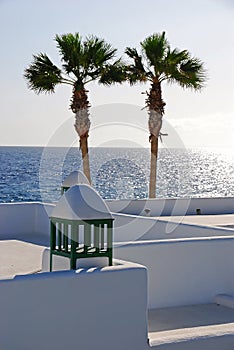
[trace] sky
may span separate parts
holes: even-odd
[[[45,52],[55,64],[60,65],[59,55],[54,38],[56,34],[72,33],[79,32],[83,37],[92,34],[103,38],[118,50],[118,55],[127,60],[123,52],[127,46],[139,48],[139,43],[151,34],[165,32],[172,48],[187,49],[192,55],[201,59],[204,63],[208,78],[206,85],[201,92],[185,90],[175,85],[163,85],[163,98],[166,103],[162,132],[169,135],[163,137],[163,145],[174,147],[210,147],[233,152],[234,142],[234,19],[234,0],[120,0],[116,1],[108,0],[91,1],[71,0],[0,0],[1,55],[0,76],[1,105],[0,120],[0,145],[13,145],[40,146],[53,145],[60,146],[77,144],[77,137],[73,125],[73,115],[69,107],[72,92],[69,86],[59,86],[53,95],[37,95],[29,89],[23,76],[24,70],[31,63],[33,54]],[[112,146],[149,147],[146,110],[142,110],[145,100],[144,92],[149,88],[149,84],[131,86],[127,84],[105,87],[92,82],[88,87],[89,92],[91,126],[89,141],[89,146]]]

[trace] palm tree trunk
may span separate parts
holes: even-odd
[[[89,104],[87,96],[87,91],[83,88],[79,90],[74,89],[71,104],[71,108],[75,115],[75,122],[74,127],[79,136],[80,140],[80,147],[82,155],[83,169],[84,173],[91,184],[90,168],[89,162],[88,143],[89,132],[90,126],[90,122],[88,108],[89,110]]]
[[[149,194],[149,198],[156,198],[156,182],[157,168],[158,146],[158,139],[160,135],[160,131],[162,126],[162,119],[164,112],[164,108],[165,104],[162,99],[161,90],[161,85],[159,81],[155,78],[151,86],[150,92],[147,95],[146,103],[148,110],[149,115],[149,119],[148,123],[150,135],[149,140],[151,143],[151,160],[150,171]]]
[[[156,196],[156,183],[157,165],[158,147],[158,137],[154,136],[151,136],[151,154],[150,173],[149,192],[149,198],[155,198]]]
[[[80,137],[80,147],[82,155],[83,167],[83,169],[84,173],[89,181],[90,185],[91,183],[90,168],[89,161],[88,144],[88,137],[86,135],[82,135],[84,136]]]

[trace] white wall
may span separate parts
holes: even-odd
[[[28,276],[23,276],[7,281],[0,281],[0,330],[0,347],[7,350],[20,349],[24,350],[31,349],[35,350],[50,349],[62,350],[66,349],[99,350],[147,350],[147,292],[146,269],[138,265],[122,262],[122,265],[100,269],[46,273]]]
[[[213,236],[229,235],[234,232],[224,228],[210,228],[203,226],[188,224],[169,223],[153,218],[117,213],[113,214],[115,219],[114,224],[114,241],[118,242],[127,241],[173,238],[186,237]],[[49,216],[55,205],[36,202],[28,203],[8,203],[0,204],[0,239],[19,239],[38,244],[49,246],[50,238],[50,233]],[[114,203],[120,201],[114,201]]]
[[[27,234],[34,230],[35,216],[35,203],[0,203],[0,219],[1,223],[0,228],[0,238],[9,236],[14,235],[17,233],[23,233]]]
[[[114,245],[114,257],[118,259],[122,259],[140,264],[146,267],[148,271],[148,308],[156,308],[196,304],[213,302],[214,297],[218,294],[223,294],[234,295],[234,237],[212,237],[210,238],[197,238],[173,239],[153,241],[119,242]],[[55,256],[53,260],[54,262],[54,269],[69,269],[69,259]],[[43,252],[43,260],[42,264],[44,272],[49,270],[49,248]]]
[[[114,248],[114,257],[139,263],[147,267],[148,271],[148,288],[149,308],[155,308],[206,303],[212,302],[215,295],[220,294],[227,294],[234,295],[234,238],[199,238],[153,241],[123,243]]]
[[[164,221],[156,218],[144,217],[140,216],[116,213],[113,214],[114,220],[114,242],[129,241],[143,240],[164,239],[190,237],[222,236],[234,234],[233,230],[228,229],[224,228],[215,227],[211,227],[200,225],[181,223],[176,223]]]
[[[27,203],[23,202],[21,203],[1,203],[0,206],[0,240],[5,239],[20,239],[44,245],[49,245],[50,238],[50,234],[49,215],[54,206],[53,204],[47,204],[36,202],[31,202]]]
[[[34,229],[36,233],[40,233],[42,232],[47,234],[50,235],[50,224],[49,217],[51,214],[55,206],[55,204],[43,203],[35,203],[38,205],[35,205],[35,216]]]
[[[200,198],[168,199],[149,199],[127,200],[118,200],[114,201],[110,200],[106,200],[106,203],[112,212],[121,212],[126,214],[141,215],[145,215],[144,209],[151,209],[151,216],[155,216],[184,215],[196,215],[196,209],[200,209],[202,214],[227,214],[234,213],[234,197],[225,197],[223,198]]]

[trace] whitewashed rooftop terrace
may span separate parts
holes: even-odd
[[[215,304],[214,302],[208,304],[191,305],[183,306],[152,309],[148,311],[148,332],[149,344],[152,348],[159,349],[169,346],[175,345],[175,350],[177,350],[177,346],[181,349],[188,347],[195,345],[197,350],[197,346],[207,346],[207,349],[214,345],[213,342],[217,344],[220,340],[222,345],[225,338],[225,343],[230,340],[234,345],[234,308]],[[41,260],[44,247],[15,240],[0,241],[0,274],[2,279],[4,279],[4,273],[6,278],[11,278],[16,274],[27,274],[40,272],[41,264]]]

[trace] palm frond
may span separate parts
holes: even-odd
[[[74,33],[76,34],[67,33],[69,34],[64,34],[60,36],[58,35],[55,36],[55,40],[57,43],[57,47],[62,57],[63,65],[63,67],[67,74],[73,73],[76,77],[79,77],[80,73],[80,66],[82,66],[82,63],[84,59],[84,50],[82,42],[82,39],[79,33]]]
[[[149,66],[153,66],[156,71],[157,71],[160,66],[160,64],[164,59],[166,57],[168,48],[169,48],[169,44],[166,38],[165,37],[165,32],[162,32],[162,34],[158,33],[152,35],[146,38],[141,44],[142,51],[144,56],[147,61]]]
[[[130,58],[134,60],[134,64],[128,65],[128,80],[131,84],[135,84],[136,82],[157,81],[160,83],[165,80],[171,83],[177,83],[181,86],[191,88],[196,90],[202,88],[207,78],[203,62],[196,58],[192,57],[187,50],[180,50],[176,48],[171,50],[169,43],[165,36],[165,31],[160,34],[154,34],[148,37],[141,43],[142,55],[139,55],[136,49],[127,47],[125,52]]]
[[[134,48],[127,47],[125,50],[125,53],[131,58],[135,60],[135,59],[139,59],[140,57],[136,49]]]
[[[124,62],[120,59],[111,64],[107,65],[102,68],[100,75],[99,83],[108,86],[114,83],[121,83],[125,81],[126,81],[127,71],[127,67]]]
[[[142,61],[142,57],[140,56],[135,48],[131,48],[127,47],[125,51],[125,52],[128,56],[134,60],[134,63],[135,67],[137,70],[143,72],[141,73],[145,73],[145,69],[143,64]]]
[[[175,66],[179,64],[181,64],[181,62],[188,60],[189,56],[189,54],[187,50],[185,50],[179,51],[178,47],[171,51],[170,47],[167,52],[167,56],[165,57],[165,61],[168,65],[169,66]]]
[[[207,73],[205,69],[204,68],[204,63],[200,60],[197,58],[194,57],[189,59],[180,66],[181,73],[185,75],[189,78],[193,80],[197,79],[196,80],[196,87],[199,87],[197,86],[198,84],[201,88],[207,78]]]
[[[159,79],[161,81],[168,79],[173,76],[177,75],[179,72],[179,68],[182,62],[185,62],[188,58],[188,52],[187,50],[179,51],[176,47],[172,52],[170,48],[168,48],[166,57],[165,58],[160,64],[161,75]]]
[[[206,71],[204,68],[204,63],[195,57],[191,57],[190,53],[186,50],[180,51],[176,48],[173,52],[169,53],[167,58],[165,59],[166,65],[164,72],[165,72],[165,77],[169,83],[174,83],[174,82],[178,83],[181,87],[186,88],[191,88],[197,90],[203,87],[205,82],[207,78]]]
[[[130,83],[132,85],[138,82],[146,82],[150,74],[150,72],[147,72],[143,64],[142,60],[142,56],[140,56],[135,48],[133,48],[127,47],[125,51],[125,52],[128,56],[134,60],[134,64],[130,65],[128,65],[127,72],[127,79]]]
[[[109,44],[102,39],[92,35],[87,37],[83,40],[79,33],[72,34],[68,33],[60,36],[56,35],[55,39],[57,43],[58,48],[62,57],[63,67],[67,74],[73,73],[79,82],[79,86],[83,82],[98,78],[100,75],[102,69],[115,55],[117,50],[115,49]]]
[[[100,67],[104,64],[105,64],[109,61],[114,58],[117,50],[113,48],[110,44],[99,38],[95,36],[88,36],[84,42],[84,49],[85,65],[88,66],[90,65],[96,67],[94,68]]]
[[[47,55],[43,53],[33,56],[33,61],[31,65],[26,69],[25,68],[24,77],[26,78],[29,88],[33,90],[37,93],[46,92],[50,92],[50,93],[54,92],[54,89],[56,85],[62,82],[62,78],[61,71],[58,67],[54,65]]]

